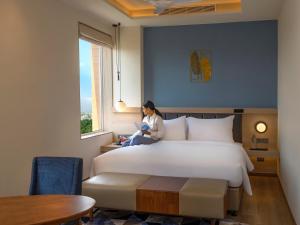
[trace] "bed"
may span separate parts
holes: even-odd
[[[231,143],[227,142],[205,141],[176,140],[168,141],[163,140],[151,145],[131,146],[114,150],[99,156],[94,159],[93,171],[95,175],[104,172],[110,172],[153,175],[156,176],[189,177],[219,179],[227,180],[229,185],[230,208],[238,211],[243,188],[249,195],[253,195],[248,175],[248,171],[253,170],[253,165],[247,155],[241,144],[242,140],[242,114],[237,114],[234,119],[233,124],[233,138],[235,142]],[[222,118],[232,114],[204,114],[206,113],[194,114],[184,114],[186,116],[192,116],[198,118]],[[182,116],[183,113],[163,113],[164,119],[171,119]]]
[[[138,174],[144,174],[158,176],[185,177],[192,177],[218,179],[223,179],[228,181],[230,187],[236,188],[242,185],[248,194],[252,195],[251,185],[250,184],[247,171],[253,169],[253,166],[241,144],[237,143],[190,141],[161,141],[151,145],[147,145],[131,146],[114,150],[97,157],[94,160],[94,173],[97,174],[104,172],[112,172]]]

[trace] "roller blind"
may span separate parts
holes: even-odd
[[[89,41],[94,42],[97,44],[100,44],[105,45],[112,48],[113,46],[113,41],[112,36],[108,34],[91,27],[85,24],[81,23],[79,23],[79,37],[83,39],[85,39]]]

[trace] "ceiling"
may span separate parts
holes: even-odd
[[[106,0],[109,4],[113,6],[131,18],[154,17],[165,15],[193,14],[222,12],[222,13],[235,12],[241,12],[241,0],[173,0],[172,4],[170,0],[115,0]]]
[[[147,17],[131,18],[123,12],[110,4],[105,0],[60,0],[62,1],[70,6],[80,10],[85,11],[93,15],[112,23],[121,22],[122,26],[167,26],[184,25],[195,24],[216,23],[220,23],[244,21],[271,20],[278,18],[283,0],[241,0],[241,12],[220,12],[193,14],[170,15]],[[137,7],[141,7],[142,3],[137,5]],[[135,2],[139,1],[143,2],[143,0],[135,0]]]

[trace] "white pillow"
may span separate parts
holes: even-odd
[[[233,122],[234,116],[230,116],[225,118],[211,119],[199,119],[191,117],[187,118],[188,130],[188,140],[210,141],[230,142],[230,143],[234,142],[233,137]]]
[[[163,120],[165,130],[163,140],[186,140],[186,116],[183,116],[178,118],[169,120]]]

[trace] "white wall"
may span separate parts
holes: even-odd
[[[299,116],[300,114],[300,63],[299,59],[300,45],[300,16],[299,12],[300,6],[300,1],[294,0],[285,0],[283,6],[279,20],[279,69],[278,92],[279,138],[279,142],[281,154],[281,177],[282,185],[291,209],[297,224],[300,224],[300,157],[300,138],[299,140],[300,128]]]
[[[100,136],[80,141],[80,111],[79,88],[78,41],[78,21],[88,24],[106,32],[113,32],[111,24],[74,10],[56,0],[32,0],[28,1],[16,0],[0,0],[0,25],[1,29],[0,42],[0,100],[1,104],[0,117],[0,195],[14,195],[27,193],[30,179],[32,157],[40,155],[75,156],[84,158],[84,177],[88,176],[92,158],[99,154],[99,146],[111,142],[111,134]]]

